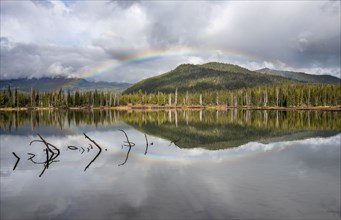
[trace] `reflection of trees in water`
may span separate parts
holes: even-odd
[[[186,125],[194,124],[214,124],[218,125],[223,124],[237,124],[245,126],[245,125],[260,128],[276,128],[289,130],[312,129],[341,129],[341,122],[337,119],[341,116],[341,112],[323,111],[290,111],[268,110],[244,110],[233,109],[224,111],[209,110],[205,111],[201,110],[195,111],[191,110],[177,111],[141,112],[129,112],[131,113],[121,112],[120,120],[138,125],[141,125],[149,123],[161,125],[162,124],[173,124],[176,126],[182,123],[186,123]]]
[[[300,111],[252,110],[240,110],[235,109],[226,111],[184,111],[180,114],[173,111],[168,111],[165,118],[162,113],[153,112],[144,114],[154,114],[153,121],[148,121],[144,120],[139,113],[134,113],[123,119],[135,128],[145,133],[163,138],[171,141],[178,140],[174,144],[181,148],[195,148],[199,147],[213,150],[239,146],[247,143],[251,141],[264,142],[269,142],[275,138],[298,139],[320,135],[333,135],[337,130],[341,130],[340,121],[337,119],[340,113],[338,112],[315,111],[309,112]]]
[[[335,111],[290,111],[268,110],[251,110],[231,109],[222,111],[212,110],[184,110],[178,111],[174,110],[164,111],[144,112],[105,110],[53,110],[31,111],[22,111],[2,112],[0,116],[0,127],[10,131],[14,128],[16,129],[25,124],[30,124],[33,130],[36,126],[45,125],[50,125],[57,126],[61,128],[68,127],[72,124],[79,125],[107,125],[114,124],[120,121],[132,123],[140,125],[147,123],[154,123],[159,124],[171,123],[177,126],[183,122],[187,124],[195,123],[212,124],[224,124],[229,123],[250,126],[260,128],[266,128],[294,130],[305,129],[341,129],[341,124],[340,119],[341,112]]]
[[[14,128],[16,129],[22,125],[29,124],[34,130],[37,126],[46,125],[57,126],[61,128],[68,127],[72,124],[79,125],[105,125],[110,124],[117,123],[119,118],[120,112],[116,111],[104,110],[88,110],[69,110],[71,111],[63,110],[43,110],[39,111],[16,111],[2,112],[0,116],[0,127],[6,129],[10,131]]]

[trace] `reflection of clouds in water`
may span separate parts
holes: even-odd
[[[238,154],[238,153],[243,154],[249,152],[264,152],[272,150],[275,150],[280,151],[285,149],[289,147],[305,146],[312,150],[316,150],[315,151],[319,150],[325,146],[331,146],[336,144],[334,143],[338,143],[341,144],[341,134],[335,136],[327,138],[310,138],[302,140],[290,141],[277,142],[273,143],[265,144],[255,142],[251,142],[233,149],[234,152]]]
[[[281,151],[289,147],[300,146],[304,146],[312,150],[316,151],[326,146],[331,146],[336,144],[334,143],[341,143],[341,134],[338,135],[333,137],[325,138],[311,138],[303,140],[283,142],[278,142],[266,144],[259,143],[255,142],[251,142],[241,146],[229,149],[213,151],[208,150],[200,148],[187,149],[183,149],[175,151],[168,148],[165,149],[167,150],[152,152],[156,154],[152,156],[161,157],[167,160],[167,153],[169,153],[169,159],[175,158],[178,160],[197,159],[202,160],[236,159],[234,157],[239,157],[250,156],[255,154],[274,150]],[[169,142],[161,140],[157,143],[165,145],[169,143]]]
[[[312,138],[301,140],[285,142],[278,142],[266,144],[251,142],[241,146],[229,149],[213,151],[200,148],[186,149],[180,149],[172,145],[169,147],[169,141],[148,135],[148,141],[155,143],[149,147],[147,155],[143,155],[145,150],[146,142],[143,134],[134,130],[127,131],[130,141],[136,144],[131,150],[130,157],[137,157],[144,160],[154,159],[161,160],[215,160],[220,161],[223,159],[235,159],[240,157],[251,156],[255,154],[274,150],[281,151],[289,147],[296,147],[303,146],[313,151],[318,151],[327,146],[331,146],[337,143],[341,144],[341,134],[327,138]],[[62,138],[55,136],[50,136],[44,137],[47,141],[55,145],[62,151],[60,159],[64,159],[64,163],[72,163],[72,160],[80,161],[82,157],[89,155],[88,150],[90,142],[82,135],[69,135]],[[93,131],[86,134],[98,143],[102,147],[103,151],[98,160],[95,161],[96,164],[104,162],[103,158],[108,155],[116,157],[127,152],[128,147],[121,148],[125,140],[124,134],[118,130],[113,130],[102,132]],[[32,135],[27,137],[7,135],[1,135],[2,149],[2,160],[13,160],[11,152],[18,152],[19,157],[25,157],[26,153],[43,149],[44,146],[40,143],[35,143],[29,146],[29,142],[38,138]],[[66,149],[70,145],[78,147],[79,150],[73,151]],[[95,146],[90,151],[91,155],[98,151]],[[85,153],[81,155],[81,147],[85,148]],[[74,156],[64,156],[67,150],[69,154]],[[4,166],[10,167],[9,163],[4,163]]]
[[[327,138],[311,138],[303,140],[265,144],[251,142],[236,148],[214,151],[203,149],[181,149],[169,145],[169,141],[150,136],[147,138],[155,144],[149,147],[148,155],[143,155],[145,148],[144,135],[134,130],[127,130],[128,138],[136,143],[126,165],[120,167],[116,166],[123,161],[128,148],[121,149],[121,145],[125,139],[123,133],[117,130],[99,132],[93,131],[86,133],[104,148],[108,147],[108,151],[104,151],[85,173],[84,168],[97,152],[94,150],[87,154],[76,151],[66,151],[66,144],[78,146],[87,146],[90,142],[81,135],[70,135],[63,138],[56,136],[44,136],[46,140],[61,148],[60,162],[52,165],[41,178],[37,178],[42,168],[25,160],[19,162],[18,170],[12,171],[15,159],[10,152],[14,151],[23,156],[32,149],[27,144],[37,136],[21,136],[1,135],[1,174],[1,209],[7,211],[1,216],[8,218],[30,217],[51,218],[126,218],[132,215],[136,218],[147,218],[156,217],[183,218],[194,216],[201,218],[223,218],[227,216],[234,218],[288,217],[288,212],[295,216],[308,218],[314,216],[335,218],[340,202],[339,198],[340,174],[339,164],[340,156],[340,142],[341,134]],[[36,145],[33,149],[41,151],[43,147]],[[21,207],[20,213],[15,207]],[[2,174],[12,173],[8,176]]]

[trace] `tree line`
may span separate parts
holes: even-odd
[[[341,106],[341,84],[284,84],[282,85],[270,85],[234,90],[206,90],[198,92],[178,92],[176,87],[172,93],[161,92],[151,93],[139,91],[135,93],[125,94],[109,92],[89,91],[82,92],[78,91],[71,92],[60,89],[58,91],[46,92],[39,92],[32,87],[31,92],[24,92],[20,91],[16,88],[12,89],[9,85],[7,89],[0,92],[0,107],[55,107],[59,108],[78,107],[110,107],[130,105],[148,105],[171,106],[189,106],[198,105],[202,106],[219,105],[224,105],[232,107],[243,107],[247,106],[254,107],[285,107],[308,106]]]

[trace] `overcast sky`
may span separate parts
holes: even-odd
[[[89,79],[122,82],[133,82],[171,70],[181,63],[190,63],[197,64],[214,61],[237,64],[252,70],[266,67],[307,72],[313,74],[328,74],[340,77],[340,1],[259,1],[255,2],[239,1],[119,1],[1,1],[1,79],[5,79],[25,77],[62,76],[74,77],[93,76]]]

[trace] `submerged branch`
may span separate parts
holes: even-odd
[[[12,152],[12,153],[17,159],[17,160],[13,168],[13,170],[15,170],[17,166],[18,162],[19,164],[20,158],[21,157],[19,157],[14,153],[16,152]]]
[[[129,147],[135,146],[136,145],[132,142],[130,142],[128,137],[125,131],[121,129],[117,129],[122,132],[123,132],[125,136],[127,141],[124,142],[128,143]]]
[[[46,152],[46,161],[42,162],[37,162],[32,159],[37,155],[31,153],[27,153],[32,156],[28,159],[29,160],[35,164],[44,164],[44,168],[39,177],[41,177],[45,171],[45,170],[49,168],[49,164],[50,165],[54,162],[60,162],[56,160],[55,160],[60,154],[60,150],[55,146],[49,143],[39,134],[37,134],[41,140],[34,140],[30,142],[30,145],[35,142],[45,143],[43,144],[47,147],[43,150]],[[51,155],[49,153],[50,151]]]
[[[146,142],[146,147],[144,155],[146,155],[148,150],[149,143],[148,142],[147,135],[145,134],[144,133]]]
[[[40,174],[39,177],[41,177],[44,173],[47,168],[46,164],[45,163],[44,168]]]
[[[129,148],[129,150],[128,151],[124,162],[118,165],[119,166],[123,165],[127,162],[129,155],[130,152],[132,147],[135,146],[135,143],[129,141],[129,140],[128,136],[124,130],[118,129],[120,131],[124,133],[126,138],[126,141],[125,142],[129,144],[124,146],[128,146]]]
[[[89,164],[85,167],[84,171],[86,171],[89,167],[97,158],[101,153],[102,152],[102,148],[93,140],[84,133],[83,133],[85,137],[86,138],[92,142],[92,143],[96,145],[99,150],[99,152],[97,154]]]
[[[127,161],[129,156],[130,150],[131,152],[131,147],[129,147],[126,157],[124,162],[118,165],[119,166],[124,165]]]
[[[73,150],[78,150],[78,147],[70,145],[71,146],[67,146],[68,149]]]

